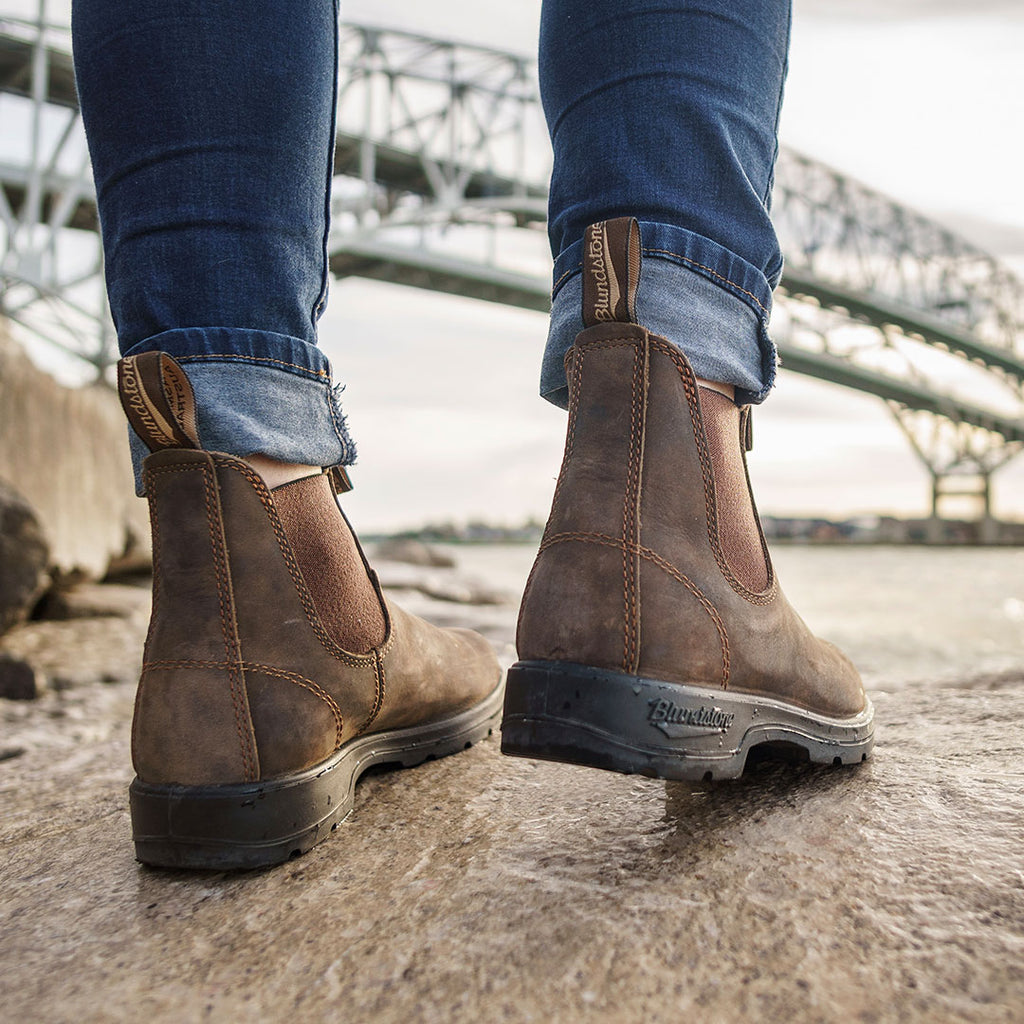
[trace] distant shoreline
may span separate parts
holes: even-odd
[[[863,515],[844,520],[834,520],[823,517],[796,517],[764,516],[761,521],[765,537],[771,545],[858,546],[868,545],[891,546],[1024,546],[1024,523],[995,520],[973,521],[923,518],[909,519],[880,515]],[[372,542],[400,539],[433,544],[473,545],[506,544],[529,546],[540,544],[544,525],[535,519],[516,526],[510,526],[483,522],[427,524],[419,528],[366,534],[365,539]]]

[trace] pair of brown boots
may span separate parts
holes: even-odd
[[[225,869],[267,866],[303,852],[328,835],[351,809],[358,775],[374,763],[416,764],[469,747],[501,725],[503,752],[672,779],[731,778],[741,774],[751,749],[768,749],[823,763],[859,763],[872,749],[873,713],[855,669],[840,652],[812,635],[777,586],[752,501],[745,466],[750,414],[716,391],[700,387],[680,350],[631,321],[638,257],[629,220],[592,227],[604,244],[599,291],[590,286],[584,262],[584,330],[566,357],[570,406],[565,455],[545,535],[524,596],[517,639],[520,660],[509,671],[504,697],[500,667],[486,640],[467,630],[440,630],[390,604],[335,500],[346,479],[337,470],[268,489],[260,475],[240,459],[200,448],[188,378],[169,356],[154,352],[121,361],[119,390],[132,427],[152,450],[143,469],[154,543],[154,608],[133,722],[132,824],[138,860],[159,866]],[[608,299],[608,275],[622,286]]]

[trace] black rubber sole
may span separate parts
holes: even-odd
[[[351,740],[329,759],[299,774],[265,782],[212,786],[152,785],[135,779],[130,786],[129,797],[136,856],[141,863],[157,867],[219,870],[250,869],[275,865],[301,855],[330,835],[352,810],[357,779],[369,768],[383,763],[410,767],[464,750],[488,736],[497,728],[502,706],[501,686],[475,707],[427,725],[367,735]]]
[[[765,755],[824,764],[855,764],[867,758],[873,746],[873,708],[869,701],[863,712],[851,718],[828,718],[778,700],[650,679],[570,663],[534,661],[518,663],[508,670],[501,744],[502,753],[674,780],[730,779],[741,776],[752,752],[761,760]]]

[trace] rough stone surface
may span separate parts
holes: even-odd
[[[150,544],[145,502],[135,497],[128,451],[125,420],[113,390],[103,387],[65,388],[31,363],[18,345],[11,341],[0,321],[0,475],[24,497],[36,513],[50,547],[51,566],[61,575],[103,576],[112,560],[145,560]]]
[[[26,618],[48,583],[49,549],[36,516],[30,505],[10,487],[0,481],[0,633]]]
[[[0,999],[10,1020],[64,1021],[285,1019],[393,1021],[1018,1021],[1024,1014],[1024,897],[1020,853],[1024,839],[1024,689],[877,695],[881,735],[874,760],[850,770],[763,767],[738,782],[709,786],[659,782],[500,757],[494,738],[456,757],[404,771],[375,774],[360,783],[356,810],[335,836],[300,860],[263,873],[193,875],[144,869],[132,860],[126,804],[131,686],[114,684],[49,694],[33,705],[0,704],[7,746],[24,752],[0,761],[0,893]]]
[[[99,584],[84,582],[65,589],[54,590],[45,597],[36,616],[51,620],[63,620],[85,618],[132,618],[148,608],[150,600],[148,580],[140,580],[139,585],[107,583]]]
[[[11,700],[35,700],[45,691],[45,677],[29,662],[0,653],[0,698]]]
[[[76,618],[65,621],[34,621],[16,627],[0,639],[0,655],[26,662],[46,680],[47,688],[60,691],[96,682],[135,684],[141,667],[142,649],[147,629],[150,601],[149,592],[142,590],[141,601],[129,617]]]
[[[433,600],[448,603],[474,605],[510,605],[518,603],[519,594],[497,588],[485,580],[466,574],[383,559],[376,559],[374,565],[382,585],[399,593],[399,602],[405,601],[406,592],[412,591]]]
[[[667,783],[501,757],[495,737],[458,756],[407,771],[372,773],[360,783],[355,811],[332,838],[298,861],[256,874],[190,874],[148,870],[133,862],[127,808],[132,681],[137,671],[146,616],[26,623],[0,640],[0,648],[25,657],[52,678],[76,671],[75,686],[52,689],[36,701],[0,703],[0,1017],[44,1022],[208,1020],[446,1022],[820,1022],[1014,1022],[1024,1019],[1024,683],[1019,667],[925,685],[914,662],[886,649],[942,602],[937,580],[958,580],[944,559],[930,573],[892,565],[885,613],[827,590],[833,573],[823,573],[816,554],[800,604],[849,631],[865,661],[878,646],[872,677],[880,732],[874,758],[854,769],[761,766],[740,781],[709,786]],[[509,662],[516,607],[445,604],[408,590],[399,599],[438,622],[482,627]],[[1000,610],[1004,591],[972,554],[960,571],[972,584],[970,608]],[[955,642],[963,668],[1004,634],[1002,625],[976,649],[938,629],[934,642]],[[1015,588],[1021,577],[1013,556],[998,554],[999,578]],[[1015,618],[1005,620],[1005,642],[1020,638]],[[963,596],[953,596],[947,612],[962,619]]]

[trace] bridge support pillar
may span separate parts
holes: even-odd
[[[1024,449],[1024,442],[1015,438],[1009,440],[997,431],[924,410],[915,410],[894,402],[888,402],[889,408],[931,478],[931,514],[926,529],[926,540],[930,543],[967,543],[998,544],[1004,532],[992,514],[991,480],[993,474]],[[950,520],[969,523],[969,527],[954,527]]]
[[[932,490],[931,513],[927,533],[929,543],[941,543],[952,539],[944,525],[947,519],[968,519],[977,523],[975,542],[982,544],[996,543],[998,539],[998,524],[991,514],[991,472],[957,473],[941,473],[932,469]],[[943,511],[949,508],[950,500],[955,504],[958,500],[962,506],[959,514],[943,516]]]

